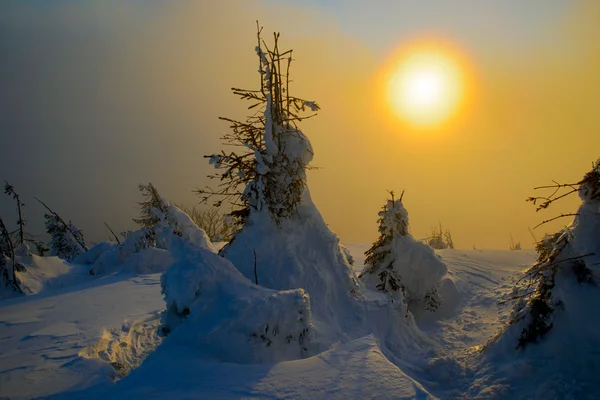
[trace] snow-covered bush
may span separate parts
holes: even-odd
[[[414,239],[408,231],[408,213],[402,203],[402,198],[395,200],[392,192],[392,197],[379,213],[379,238],[366,253],[365,268],[360,277],[367,288],[383,292],[389,295],[392,302],[406,303],[409,307],[424,307],[430,310],[436,310],[441,304],[441,299],[437,290],[442,278],[447,273],[447,267],[430,247]]]
[[[301,289],[278,291],[270,290],[256,285],[246,278],[227,260],[204,248],[192,245],[181,238],[173,237],[170,244],[171,251],[177,261],[161,276],[161,285],[167,308],[163,315],[162,333],[169,335],[163,346],[186,344],[222,361],[246,363],[272,362],[302,358],[314,353],[310,303],[310,297]]]
[[[511,317],[511,330],[520,330],[517,347],[523,347],[529,343],[539,341],[555,326],[556,313],[577,312],[571,309],[570,303],[577,303],[576,297],[583,296],[587,291],[586,286],[598,290],[597,281],[600,258],[600,160],[598,160],[582,180],[575,184],[563,185],[572,188],[571,192],[577,192],[583,202],[575,215],[573,223],[553,235],[548,235],[537,244],[538,259],[532,267],[527,271],[514,289],[510,299],[516,300]],[[545,198],[540,208],[545,208],[561,196],[554,198]],[[535,203],[535,198],[529,198]]]

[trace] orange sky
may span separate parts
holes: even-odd
[[[246,105],[229,93],[230,86],[256,88],[255,20],[259,18],[266,32],[281,31],[281,47],[294,49],[293,94],[320,102],[321,114],[301,125],[315,148],[314,165],[321,168],[308,172],[311,195],[332,229],[346,242],[375,240],[377,213],[385,200],[386,190],[407,191],[404,197],[414,237],[423,237],[439,222],[452,232],[456,246],[464,248],[508,248],[509,236],[531,248],[529,229],[542,220],[576,208],[575,196],[540,214],[524,199],[534,194],[533,187],[557,181],[570,182],[580,179],[599,155],[600,137],[596,129],[600,58],[599,6],[594,2],[573,2],[557,8],[524,16],[526,9],[494,9],[490,2],[476,9],[477,15],[448,14],[443,1],[426,13],[410,2],[401,5],[420,18],[403,15],[395,2],[374,2],[375,11],[360,27],[352,15],[336,17],[336,10],[287,2],[245,0],[209,3],[197,1],[108,4],[102,2],[38,4],[3,3],[0,18],[0,49],[8,61],[0,67],[0,86],[6,88],[0,96],[0,130],[9,146],[2,149],[2,175],[27,196],[40,196],[98,240],[105,240],[103,220],[118,230],[131,229],[140,182],[151,181],[168,198],[193,204],[197,199],[190,191],[209,182],[204,177],[210,170],[202,155],[220,150],[219,137],[227,128],[217,116],[243,117]],[[407,42],[438,34],[460,51],[468,65],[474,94],[460,122],[423,135],[391,122],[376,81],[390,54]],[[535,231],[538,238],[569,220],[562,220]],[[349,2],[345,12],[365,13],[361,2]],[[9,199],[0,200],[2,216],[13,211]],[[398,12],[397,24],[376,20]],[[19,158],[9,148],[28,148]],[[42,215],[32,207],[32,225]]]

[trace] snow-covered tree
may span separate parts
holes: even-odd
[[[71,261],[80,254],[88,251],[82,232],[78,229],[70,222],[67,223],[61,216],[54,211],[44,202],[37,198],[35,199],[48,211],[45,214],[45,222],[46,230],[52,239],[49,244],[51,251],[51,255],[60,257],[68,261]]]
[[[390,191],[391,199],[387,201],[379,215],[378,223],[380,236],[366,253],[365,268],[359,277],[368,288],[389,294],[391,302],[405,303],[409,306],[422,306],[430,310],[436,310],[441,304],[441,299],[437,291],[440,281],[448,269],[430,247],[413,239],[408,230],[409,223],[408,214],[402,203],[403,194],[399,199],[394,199],[394,193]]]
[[[49,250],[42,241],[36,239],[35,236],[25,231],[26,221],[23,214],[23,209],[25,205],[22,201],[18,193],[16,192],[14,187],[7,182],[5,182],[4,193],[10,196],[16,201],[18,217],[17,224],[17,229],[11,232],[10,233],[14,247],[17,256],[28,256],[32,254],[30,247],[30,245],[34,245],[38,254],[42,256]]]
[[[0,287],[8,288],[15,293],[23,294],[19,279],[16,274],[17,268],[16,258],[14,248],[9,234],[1,217],[0,218]]]
[[[20,197],[16,191],[15,193],[14,187],[7,182],[5,182],[4,190],[5,194],[10,195],[16,201],[17,205],[18,215],[18,219],[17,223],[19,227],[17,231],[18,235],[18,244],[25,244],[25,236],[24,232],[25,220],[23,216],[22,208],[25,204],[21,202]]]
[[[450,230],[443,230],[441,223],[439,223],[439,229],[435,227],[431,229],[431,233],[429,237],[425,239],[427,244],[434,249],[442,250],[443,249],[454,249],[453,239]]]
[[[88,250],[83,247],[81,243],[85,243],[82,232],[70,222],[67,224],[58,215],[47,213],[45,215],[45,224],[47,233],[50,235],[51,239],[49,245],[51,252],[50,254],[70,262],[74,260],[74,258]]]
[[[600,262],[600,201],[600,158],[580,182],[569,184],[556,184],[539,188],[554,189],[552,195],[545,197],[531,197],[527,200],[538,206],[538,210],[545,209],[555,201],[573,193],[578,193],[583,202],[575,214],[564,214],[560,216],[575,215],[573,223],[552,235],[548,235],[537,244],[538,259],[517,283],[509,299],[515,300],[510,321],[511,328],[520,330],[517,347],[523,347],[530,343],[540,341],[554,326],[556,312],[567,312],[571,303],[582,303],[577,298],[578,294],[588,291],[583,287],[592,287],[597,289],[596,281]],[[567,188],[569,192],[559,193],[562,188]]]
[[[223,152],[206,156],[212,165],[221,172],[210,177],[221,181],[217,189],[200,189],[196,192],[206,201],[213,196],[219,196],[214,205],[219,206],[225,200],[229,200],[238,208],[230,214],[240,225],[245,222],[251,210],[259,210],[267,209],[277,224],[294,213],[301,201],[306,184],[306,169],[312,158],[313,152],[309,141],[297,126],[297,122],[315,115],[301,115],[307,111],[315,112],[320,108],[316,103],[291,96],[289,90],[289,71],[292,60],[292,50],[280,52],[278,45],[279,34],[274,34],[274,46],[271,50],[261,38],[259,29],[256,50],[259,62],[260,85],[259,90],[233,89],[233,93],[252,103],[249,108],[258,110],[244,121],[238,121],[227,118],[220,118],[231,124],[231,131],[223,137],[224,144],[241,147],[244,151]]]
[[[168,203],[162,198],[152,183],[148,183],[147,185],[141,184],[138,187],[144,198],[145,199],[137,204],[140,206],[141,215],[139,218],[135,218],[132,220],[143,228],[154,229],[163,218],[167,210]]]
[[[280,52],[277,43],[279,35],[274,35],[275,43],[271,51],[260,38],[259,30],[258,54],[260,85],[258,90],[233,90],[243,98],[252,101],[251,107],[258,110],[244,122],[229,120],[233,132],[225,136],[225,143],[238,146],[237,150],[209,156],[211,163],[220,170],[214,177],[222,181],[218,188],[198,191],[204,200],[219,195],[216,206],[226,199],[239,207],[230,215],[237,219],[240,228],[231,241],[220,251],[220,255],[242,274],[249,289],[218,289],[220,285],[229,288],[235,285],[234,277],[223,268],[212,269],[210,258],[200,253],[167,271],[163,284],[166,300],[176,324],[181,317],[186,319],[167,339],[180,337],[187,331],[198,347],[206,345],[207,333],[231,332],[247,323],[224,321],[216,327],[206,324],[221,320],[222,315],[211,314],[223,300],[223,294],[233,293],[233,302],[228,305],[226,315],[249,316],[254,312],[262,321],[263,311],[277,310],[276,316],[286,321],[266,324],[254,329],[251,342],[243,335],[243,345],[227,348],[229,353],[234,347],[238,358],[253,354],[257,346],[263,348],[262,360],[273,360],[279,349],[293,349],[308,337],[318,340],[313,349],[324,350],[335,343],[375,333],[390,351],[400,355],[431,344],[419,331],[411,315],[406,318],[379,293],[366,293],[355,274],[337,236],[330,230],[312,200],[306,181],[306,170],[313,155],[312,145],[297,124],[303,119],[302,111],[317,111],[317,105],[291,96],[288,87],[291,52]],[[177,298],[182,293],[191,293],[194,300],[178,304],[176,311],[169,298]],[[312,354],[311,347],[302,350],[288,355],[295,358]],[[238,314],[239,304],[260,304],[260,312],[243,305],[244,313]],[[314,324],[304,327],[308,307]],[[283,325],[295,332],[280,336]],[[190,287],[182,291],[177,282],[183,282]],[[279,294],[266,296],[266,287]],[[201,323],[189,329],[195,319]],[[222,276],[217,284],[213,283],[216,276]]]

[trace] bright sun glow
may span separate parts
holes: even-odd
[[[466,89],[465,74],[462,69],[458,58],[439,46],[423,45],[416,45],[406,49],[389,64],[386,79],[387,101],[396,115],[400,118],[402,122],[415,128],[426,129],[438,128],[457,114],[465,96]]]

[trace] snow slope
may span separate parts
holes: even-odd
[[[24,297],[0,301],[0,398],[30,398],[54,395],[58,398],[98,398],[108,396],[114,398],[284,398],[384,398],[416,399],[439,398],[476,398],[470,394],[477,376],[469,357],[473,346],[482,345],[500,327],[506,311],[497,307],[496,298],[512,287],[510,278],[531,264],[535,257],[533,251],[513,251],[443,250],[438,252],[448,267],[447,279],[452,280],[458,293],[444,293],[444,287],[440,288],[441,295],[453,299],[434,314],[426,312],[414,315],[419,327],[445,349],[445,356],[427,361],[419,367],[394,358],[387,349],[370,335],[337,345],[327,351],[308,358],[271,364],[247,365],[219,362],[196,353],[188,346],[171,346],[167,355],[160,345],[153,351],[159,340],[155,334],[159,319],[158,313],[166,307],[160,292],[159,274],[137,275],[121,273],[99,277],[86,275],[80,267],[63,264],[63,274],[45,281],[40,278],[40,293]],[[353,267],[357,272],[361,270],[367,244],[347,244],[356,261]],[[135,366],[149,354],[140,367],[114,385],[113,381]]]

